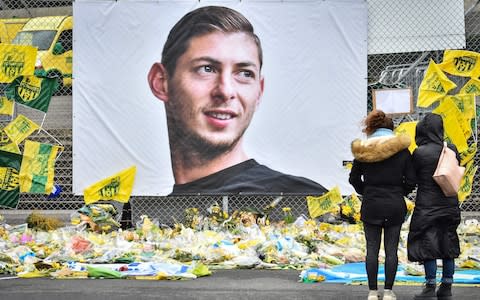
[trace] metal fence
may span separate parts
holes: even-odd
[[[168,197],[131,197],[131,215],[125,214],[126,218],[134,222],[139,220],[140,216],[145,214],[158,219],[160,223],[170,224],[183,219],[185,209],[196,206],[203,214],[212,204],[217,203],[230,212],[242,207],[249,207],[263,208],[279,195],[238,195],[228,196],[202,195],[200,196]],[[443,51],[433,51],[378,54],[368,55],[368,94],[366,98],[368,102],[368,110],[372,109],[372,100],[371,93],[372,89],[387,87],[412,87],[415,100],[418,93],[418,89],[429,61],[431,59],[438,63],[442,61]],[[71,118],[71,102],[70,111],[61,113],[59,118],[65,118],[65,122],[58,122],[46,123],[44,127],[50,135],[40,132],[34,134],[31,138],[38,141],[45,142],[51,141],[51,136],[59,140],[65,148],[55,165],[55,181],[62,189],[61,196],[49,200],[46,195],[30,194],[21,194],[18,209],[79,209],[83,204],[83,197],[72,195],[72,135]],[[45,16],[72,15],[72,1],[38,0],[0,0],[0,19],[25,18],[31,18]],[[480,52],[480,9],[477,1],[464,0],[466,43],[466,50]],[[462,205],[462,211],[467,212],[480,212],[480,174],[476,173],[472,193]],[[292,208],[293,215],[308,214],[308,210],[304,196],[284,196],[279,206],[288,206]],[[367,1],[369,9],[369,16],[379,12],[375,9],[389,10],[388,3],[395,3],[388,0],[385,5],[375,6],[370,4],[378,1]],[[58,94],[65,95],[60,101],[71,101],[71,90],[68,84],[62,86]],[[428,109],[420,109],[416,108],[412,118],[417,119]],[[273,212],[272,219],[281,218],[282,214],[281,208]],[[380,29],[384,28],[386,33],[391,31],[393,24],[385,23]],[[55,109],[65,109],[64,106],[50,107],[49,113],[55,114]],[[33,121],[42,122],[42,115],[33,116]],[[478,151],[474,159],[477,166],[480,159]],[[438,1],[431,0],[432,11]],[[405,119],[398,117],[395,121],[399,123]],[[412,4],[425,1],[410,1]],[[71,40],[72,36],[70,30],[70,36],[65,36]],[[412,19],[405,16],[405,20]]]

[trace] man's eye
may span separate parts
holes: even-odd
[[[209,65],[204,65],[206,66],[202,66],[199,68],[199,72],[211,73],[215,72],[214,68],[213,67]]]
[[[241,76],[250,78],[254,78],[255,76],[254,72],[247,70],[243,70],[239,72]]]

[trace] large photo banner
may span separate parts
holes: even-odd
[[[73,193],[80,196],[91,184],[134,165],[136,173],[132,196],[152,196],[176,194],[248,193],[257,194],[274,193],[319,194],[338,185],[344,195],[353,191],[348,182],[349,171],[343,163],[352,159],[350,144],[352,140],[361,136],[361,122],[367,112],[367,4],[364,0],[321,1],[103,1],[76,0],[73,4],[74,25],[73,100]],[[252,24],[254,33],[249,33],[243,18]],[[182,17],[193,11],[190,15],[179,22]],[[214,10],[210,6],[223,7]]]

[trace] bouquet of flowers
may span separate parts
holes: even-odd
[[[358,223],[360,220],[360,214],[361,202],[356,193],[353,193],[349,196],[345,197],[343,202],[340,205],[340,216],[347,221],[352,224]]]

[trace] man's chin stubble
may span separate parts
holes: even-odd
[[[171,148],[172,154],[172,158],[182,161],[184,165],[188,167],[201,166],[217,158],[230,152],[238,142],[238,138],[236,141],[228,143],[211,143],[202,138],[194,138],[190,137],[181,139],[179,143],[173,143]]]

